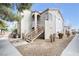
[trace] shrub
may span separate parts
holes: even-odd
[[[70,32],[68,31],[66,31],[67,38],[68,37],[70,36]]]
[[[50,35],[50,40],[51,42],[55,42],[55,39],[56,35],[55,34],[51,35],[53,34]]]
[[[58,33],[59,39],[62,39],[63,37],[63,33]]]
[[[75,32],[72,32],[72,35],[75,35]]]
[[[52,33],[50,36],[50,42],[52,42]]]
[[[17,29],[14,29],[12,33],[10,35],[11,38],[16,38],[18,34],[17,33]]]

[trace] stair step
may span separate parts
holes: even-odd
[[[31,40],[30,39],[26,39],[27,42],[31,42]]]
[[[30,43],[30,42],[35,40],[37,37],[43,33],[43,30],[41,26],[40,29],[39,27],[37,31],[38,32],[34,31],[26,35],[25,36],[25,40]]]

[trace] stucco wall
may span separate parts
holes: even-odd
[[[45,20],[48,20],[48,12],[45,12],[40,15],[40,19],[38,23],[39,23],[40,26],[44,27],[44,32],[45,30],[44,36],[45,34],[44,38],[46,38],[47,35],[48,37],[50,30],[48,27],[47,21]],[[49,30],[49,32],[48,33],[45,31]],[[47,27],[44,25],[47,24]]]
[[[51,30],[53,28],[48,25],[51,24],[50,21],[46,20],[45,21],[45,39],[49,39],[50,35],[52,33]]]
[[[64,29],[64,21],[62,17],[58,11],[57,10],[55,14],[56,16],[56,34],[58,32],[63,33]]]
[[[56,32],[56,23],[55,25],[56,21],[55,23],[56,19],[55,21],[55,15],[53,14],[54,13],[49,10],[47,16],[48,14],[48,20],[45,20],[45,39],[50,39],[50,35]]]
[[[50,39],[50,35],[54,33],[61,32],[63,32],[64,26],[63,28],[64,24],[63,22],[64,22],[60,14],[57,10],[48,10],[48,15],[47,13],[48,17],[48,20],[45,20],[45,39]]]
[[[38,23],[39,23],[39,25],[45,28],[45,21],[47,18],[47,12],[45,12],[40,15],[40,19]]]
[[[32,31],[32,15],[31,11],[27,10],[23,11],[23,16],[25,17],[22,18],[21,25],[21,33],[28,33]]]

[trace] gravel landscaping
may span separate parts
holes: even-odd
[[[66,47],[72,39],[74,36],[72,36],[68,38],[66,37],[65,37],[62,39],[56,39],[56,41],[51,43],[51,42],[46,41],[42,39],[36,39],[33,43],[29,44],[19,45],[21,46],[16,46],[16,47],[23,56],[60,56],[62,52]]]

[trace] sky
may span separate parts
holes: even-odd
[[[62,3],[64,4],[60,3],[36,3],[32,5],[32,11],[36,10],[37,11],[43,11],[48,8],[50,8],[55,9],[53,8],[58,9],[59,9],[64,19],[64,21],[65,25],[69,25],[73,27],[74,28],[79,28],[79,4],[77,3]]]
[[[64,4],[60,3],[36,3],[34,4],[33,4],[31,9],[33,10],[31,11],[36,11],[34,10],[39,11],[43,11],[47,9],[48,8],[50,8],[55,9],[53,8],[58,9],[59,9],[64,19],[65,26],[66,25],[70,25],[72,28],[79,29],[79,3],[69,3],[71,4],[67,3],[62,3]],[[14,24],[13,26],[14,23],[8,23],[9,26],[10,24],[9,28],[13,28]],[[14,13],[16,13],[16,6],[14,6],[13,9]]]

